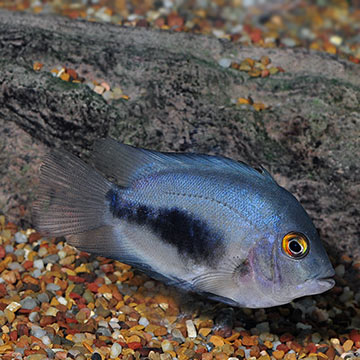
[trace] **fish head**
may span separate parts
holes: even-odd
[[[249,253],[248,261],[252,270],[251,279],[247,280],[252,283],[252,287],[257,290],[258,295],[254,307],[269,307],[288,303],[296,298],[322,293],[332,288],[336,282],[331,278],[335,273],[327,254],[320,239],[316,229],[307,213],[296,199],[285,190],[284,196],[287,204],[284,208],[277,226],[259,239]]]

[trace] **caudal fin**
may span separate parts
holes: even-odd
[[[34,206],[34,216],[35,228],[46,236],[59,236],[82,233],[108,224],[108,220],[110,217],[106,195],[112,184],[88,165],[78,158],[65,151],[54,151],[45,158],[40,170],[40,187],[38,199]]]

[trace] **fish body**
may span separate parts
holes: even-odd
[[[38,229],[45,234],[54,236],[65,235],[68,242],[81,250],[116,259],[134,266],[167,283],[234,305],[253,308],[274,306],[286,303],[297,297],[319,293],[329,289],[335,284],[331,278],[334,272],[314,226],[299,202],[263,169],[258,171],[246,165],[226,158],[195,154],[181,154],[163,153],[131,147],[109,139],[97,143],[92,160],[92,167],[73,156],[63,152],[50,154],[41,167],[41,187],[39,200],[35,207],[35,219]]]

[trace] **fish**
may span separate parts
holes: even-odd
[[[97,140],[88,163],[64,150],[53,150],[45,158],[40,168],[40,182],[38,199],[34,205],[34,216],[35,228],[45,236],[53,237],[64,236],[69,244],[82,251],[117,260],[130,265],[167,284],[237,307],[262,308],[286,304],[297,298],[321,293],[334,287],[334,270],[314,225],[307,213],[296,198],[277,183],[263,166],[258,169],[225,157],[201,154],[160,152],[126,145],[110,138]]]

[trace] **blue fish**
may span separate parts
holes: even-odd
[[[54,151],[48,155],[41,166],[39,199],[34,206],[36,228],[46,236],[65,236],[68,242],[80,250],[115,259],[133,266],[155,278],[190,291],[196,292],[231,305],[253,308],[269,307],[287,303],[298,297],[321,293],[334,287],[334,271],[313,224],[306,212],[293,195],[278,185],[265,169],[257,170],[247,165],[224,157],[185,153],[164,153],[128,146],[111,139],[104,139],[96,143],[90,166],[78,158],[64,151]]]

